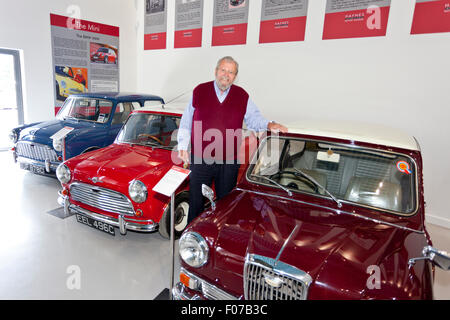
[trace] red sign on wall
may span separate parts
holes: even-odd
[[[202,47],[203,9],[203,0],[192,0],[188,1],[184,0],[176,0],[175,21],[175,25],[174,48]]]
[[[167,18],[167,1],[163,0],[145,0],[144,35],[144,50],[151,50],[164,49],[166,48]]]
[[[276,2],[269,0],[263,0],[262,6],[259,43],[283,42],[292,41],[304,41],[306,25],[306,18],[308,2],[307,0],[299,0],[295,2]]]
[[[450,0],[439,0],[435,1],[425,0],[417,0],[416,3],[412,26],[411,30],[411,34],[420,34],[433,33],[450,32]]]
[[[235,45],[239,45],[246,44],[248,16],[249,0],[215,0],[214,5],[214,15],[212,35],[212,46]]]
[[[386,34],[390,8],[390,0],[386,1],[377,1],[357,0],[348,2],[344,2],[336,0],[328,0],[327,5],[324,26],[323,39],[330,39],[351,38],[366,37],[385,36]]]

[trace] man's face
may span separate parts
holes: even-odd
[[[236,77],[236,67],[234,63],[226,61],[222,61],[222,62],[216,70],[215,74],[218,87],[223,91],[227,90],[232,84],[234,81]]]

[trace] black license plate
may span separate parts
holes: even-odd
[[[104,232],[113,236],[115,236],[115,230],[114,226],[111,225],[91,218],[80,214],[76,214],[76,217],[77,221],[81,223],[96,229]]]
[[[37,166],[25,163],[21,163],[20,166],[21,169],[24,169],[36,174],[45,174],[45,169],[42,167]]]

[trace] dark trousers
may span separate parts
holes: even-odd
[[[190,187],[189,198],[190,196],[189,206],[188,221],[189,223],[202,212],[204,211],[205,198],[203,197],[201,187],[203,183],[211,187],[214,180],[216,200],[219,200],[225,196],[236,186],[238,173],[240,164],[236,163],[228,164],[230,163],[219,164],[215,163],[211,164],[207,164],[203,162],[200,164],[196,164],[192,160],[190,167],[191,172],[190,175]]]

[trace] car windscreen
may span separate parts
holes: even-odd
[[[269,185],[275,188],[281,188],[292,192],[310,193],[327,197],[330,193],[340,201],[386,210],[397,214],[406,215],[413,214],[416,210],[416,164],[409,156],[402,154],[387,152],[350,145],[335,144],[324,142],[283,137],[268,137],[262,143],[255,158],[248,170],[247,177],[252,182]]]
[[[162,147],[173,147],[177,145],[176,135],[176,131],[179,127],[180,117],[171,115],[150,113],[135,113],[130,115],[127,121],[119,133],[117,139],[118,142]]]
[[[91,98],[85,97],[73,97],[66,100],[60,111],[57,116],[58,119],[62,120],[70,118],[73,119],[89,121],[101,123],[106,123],[110,117],[112,110],[113,102],[108,100]]]

